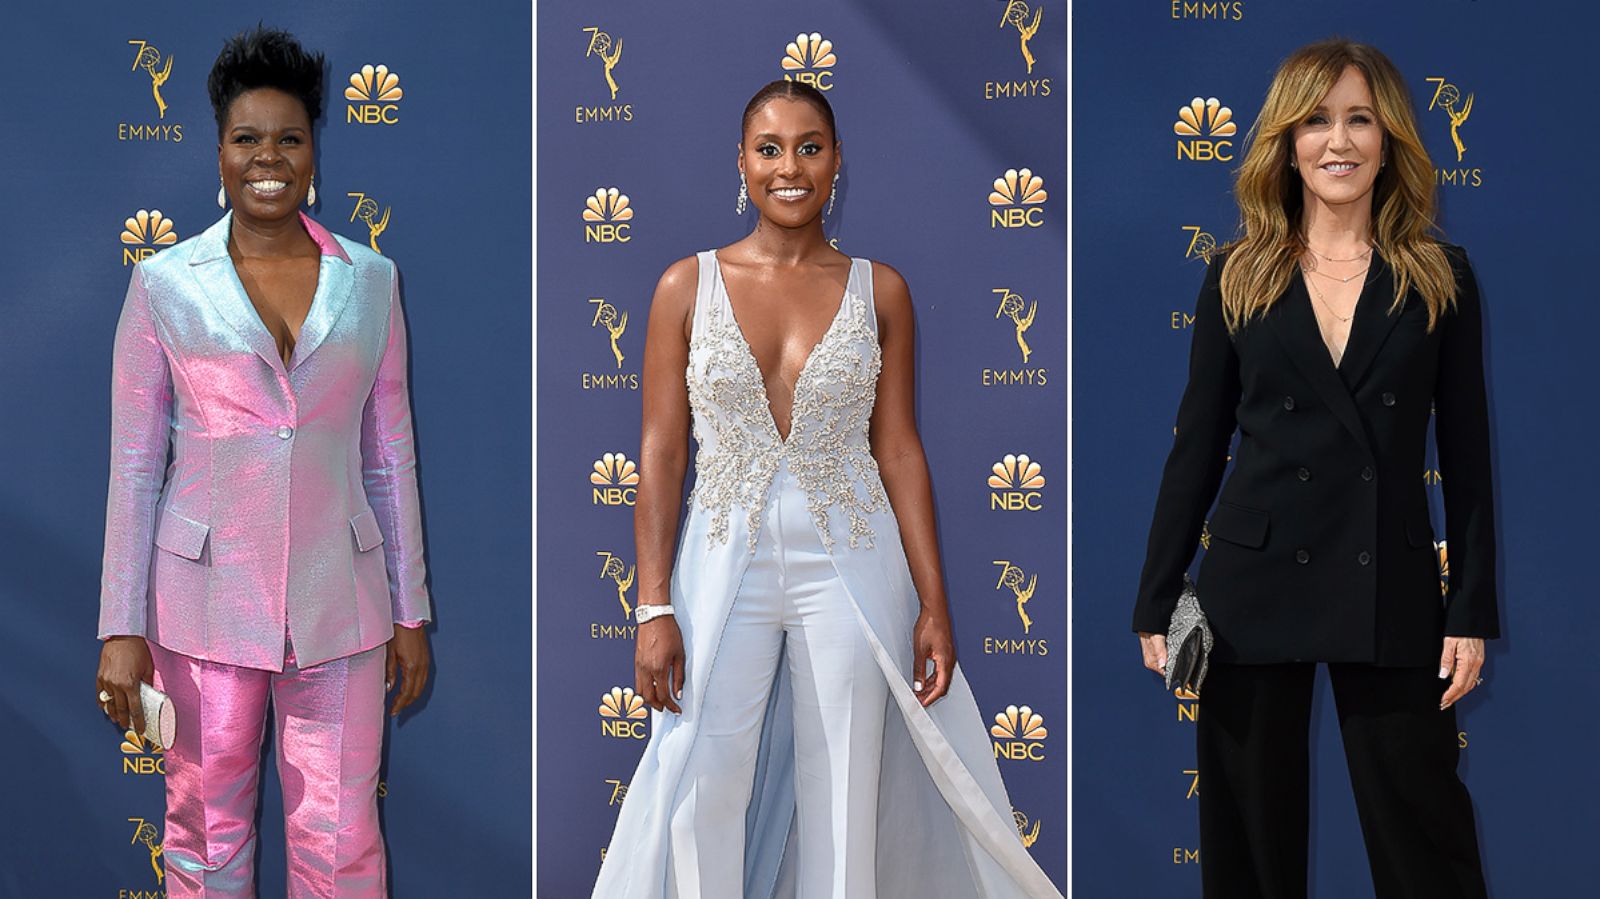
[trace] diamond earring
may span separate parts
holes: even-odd
[[[219,177],[219,188],[217,196],[217,205],[221,208],[227,209],[227,199],[224,186],[220,174]]]
[[[830,194],[829,203],[827,209],[827,214],[832,215],[837,192],[837,183],[839,176],[837,171],[833,177],[833,185]]]
[[[742,171],[740,174],[740,185],[737,197],[736,206],[736,214],[742,215],[746,212],[748,198],[747,183],[745,175]]]

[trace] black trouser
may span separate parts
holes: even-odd
[[[1479,899],[1486,897],[1470,796],[1456,773],[1459,751],[1454,708],[1441,712],[1437,705],[1447,685],[1433,669],[1389,668],[1352,664],[1329,664],[1345,752],[1378,899]],[[1207,899],[1295,899],[1307,896],[1309,724],[1316,667],[1313,663],[1267,665],[1213,665],[1204,683],[1197,727],[1202,881]]]

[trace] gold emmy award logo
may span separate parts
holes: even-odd
[[[991,228],[1039,227],[1043,224],[1042,205],[1049,197],[1043,186],[1043,179],[1027,168],[1017,169],[1008,169],[1001,178],[995,179],[988,201],[991,207]]]
[[[606,779],[605,783],[611,786],[610,796],[608,800],[608,806],[616,806],[621,804],[625,799],[627,792],[628,784],[618,779]]]
[[[622,607],[625,618],[631,618],[632,608],[627,599],[626,593],[634,585],[636,566],[629,566],[619,557],[607,551],[597,551],[595,555],[604,557],[599,577],[601,579],[609,578],[615,583],[617,597]]]
[[[592,497],[594,505],[634,505],[640,476],[636,465],[623,454],[607,452],[593,464],[590,479],[592,485]]]
[[[608,692],[603,694],[598,712],[602,720],[602,735],[622,739],[646,739],[644,722],[649,714],[642,698],[636,695],[631,687],[614,687]]]
[[[380,206],[375,199],[361,192],[347,192],[347,197],[357,200],[349,220],[352,224],[359,219],[367,225],[369,232],[369,245],[375,252],[382,253],[376,239],[386,230],[390,220],[391,207],[384,206],[381,217],[378,212]]]
[[[1033,621],[1024,608],[1034,595],[1037,584],[1037,573],[1028,578],[1022,569],[1006,560],[996,560],[991,563],[1002,568],[995,590],[1007,588],[1014,594],[1016,611],[1023,625],[1025,634],[1029,633]],[[1026,587],[1022,586],[1026,577]]]
[[[1473,108],[1474,95],[1469,92],[1463,102],[1459,88],[1442,77],[1427,77],[1427,81],[1436,85],[1436,89],[1430,100],[1428,110],[1440,109],[1447,114],[1450,122],[1450,135],[1456,151],[1456,161],[1461,162],[1466,149],[1459,133],[1460,126],[1466,122]],[[1457,103],[1462,104],[1458,110]]]
[[[164,880],[164,871],[161,864],[163,851],[161,835],[155,824],[143,818],[128,818],[127,821],[135,824],[134,833],[129,845],[142,844],[148,849],[150,865],[155,875],[157,886],[161,886]]]
[[[1029,48],[1029,42],[1039,30],[1042,13],[1042,5],[1032,11],[1032,16],[1030,21],[1028,4],[1022,0],[1011,0],[1005,8],[999,27],[1003,29],[1008,25],[1015,27],[1020,37],[1020,50],[1027,67],[1027,72],[1031,74],[1036,60]]]
[[[1434,543],[1438,559],[1440,571],[1440,582],[1442,594],[1448,594],[1449,578],[1449,567],[1446,540],[1441,540]]]
[[[1187,791],[1186,798],[1191,799],[1198,795],[1199,785],[1199,773],[1197,769],[1184,769],[1182,773],[1191,778]]]
[[[795,39],[787,44],[782,62],[785,80],[797,80],[811,85],[821,91],[831,90],[832,67],[838,62],[832,43],[816,32],[798,34]]]
[[[1027,706],[1011,705],[994,717],[995,724],[990,727],[991,736],[995,738],[994,753],[996,758],[1005,758],[1010,760],[1043,761],[1045,757],[1043,742],[1048,734],[1043,717]]]
[[[1231,20],[1236,21],[1243,20],[1245,0],[1171,0],[1171,19],[1205,19],[1221,21]]]
[[[125,266],[132,265],[155,254],[159,248],[174,245],[178,239],[172,220],[168,219],[158,210],[139,209],[134,216],[126,219],[119,239],[124,245],[122,257]]]
[[[1194,97],[1188,106],[1180,108],[1173,130],[1180,139],[1177,143],[1177,158],[1198,161],[1232,161],[1232,141],[1219,139],[1235,136],[1239,130],[1231,109],[1221,105],[1216,97],[1205,99]]]
[[[620,193],[616,187],[601,187],[586,199],[582,217],[585,224],[585,242],[624,243],[631,240],[629,223],[635,215],[628,195]]]
[[[400,78],[385,65],[374,66],[369,64],[349,76],[349,82],[344,91],[344,96],[348,101],[346,123],[394,125],[398,122],[398,103],[404,96],[403,89],[399,86]]]
[[[1008,454],[992,465],[988,485],[992,489],[990,510],[1015,511],[1039,511],[1042,507],[1041,490],[1045,484],[1041,464],[1032,461],[1027,454]]]
[[[145,739],[130,728],[125,733],[119,748],[124,757],[122,767],[123,773],[140,775],[159,774],[164,775],[164,749],[160,745]]]
[[[626,311],[619,313],[616,307],[601,298],[590,298],[589,302],[596,305],[595,315],[590,327],[599,327],[604,326],[609,335],[611,351],[616,361],[617,368],[621,369],[625,358],[618,344],[618,340],[626,330],[628,319]]]
[[[613,39],[610,35],[596,27],[588,27],[581,29],[591,35],[584,57],[597,56],[604,66],[604,77],[610,91],[611,99],[616,100],[619,88],[612,73],[622,53],[623,41],[619,39]]]
[[[995,315],[996,321],[1003,315],[1007,316],[1014,325],[1016,342],[1022,354],[1022,362],[1026,365],[1033,351],[1024,338],[1024,334],[1033,324],[1037,307],[1036,300],[1029,306],[1025,317],[1022,313],[1025,301],[1022,297],[1006,288],[998,288],[990,291],[1001,296]]]
[[[156,66],[162,64],[162,56],[157,48],[142,40],[129,40],[128,44],[137,47],[135,61],[130,71],[136,71],[142,67],[150,76],[152,94],[158,109],[158,117],[163,119],[168,106],[161,94],[160,89],[167,81],[171,73],[173,59],[170,53],[165,59],[164,65],[158,73]]]
[[[1202,259],[1206,265],[1210,264],[1212,255],[1216,250],[1218,246],[1216,239],[1211,233],[1204,231],[1200,226],[1186,225],[1181,228],[1191,236],[1184,256],[1185,260]]]
[[[1037,841],[1039,834],[1041,823],[1038,819],[1032,820],[1032,826],[1030,831],[1028,817],[1021,811],[1013,809],[1014,820],[1025,848],[1031,848]]]

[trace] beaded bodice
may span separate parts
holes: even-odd
[[[835,523],[843,527],[850,547],[872,546],[874,533],[867,516],[889,505],[867,439],[881,361],[872,306],[870,263],[855,258],[840,307],[824,336],[809,355],[796,379],[788,438],[779,436],[759,367],[734,315],[712,252],[700,253],[700,275],[686,377],[697,445],[696,483],[690,498],[691,507],[710,515],[709,532],[712,542],[726,543],[732,514],[744,513],[749,547],[754,550],[768,494],[781,464],[785,463],[806,495],[808,507],[822,541],[831,554],[836,546]]]

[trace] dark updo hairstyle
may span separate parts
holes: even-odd
[[[766,104],[776,98],[785,98],[805,101],[814,106],[824,118],[836,142],[838,137],[833,110],[823,93],[813,86],[803,82],[780,79],[771,82],[760,89],[751,99],[744,110],[741,126],[741,135],[748,130],[752,117]]]
[[[254,30],[240,33],[227,41],[214,63],[208,78],[208,90],[220,137],[228,111],[233,101],[245,92],[259,88],[274,88],[300,99],[310,121],[314,123],[322,114],[324,55],[307,52],[289,32],[258,25]]]

